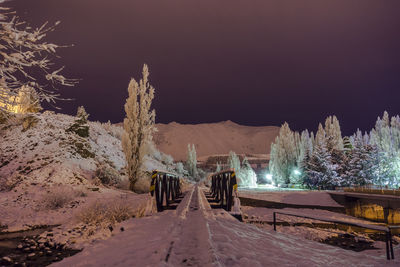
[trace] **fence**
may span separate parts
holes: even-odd
[[[233,192],[236,191],[238,186],[235,172],[232,168],[228,170],[225,170],[211,175],[211,195],[221,207],[228,211],[231,211],[233,203]]]
[[[394,259],[394,255],[391,229],[398,228],[398,226],[393,226],[385,227],[387,226],[369,225],[365,224],[348,222],[340,220],[334,219],[321,218],[321,217],[308,216],[291,212],[274,211],[273,214],[273,219],[274,231],[276,231],[276,214],[280,214],[290,216],[303,218],[334,223],[359,227],[373,230],[377,231],[384,232],[386,237],[385,241],[386,243],[386,255],[388,260],[393,259]]]
[[[165,206],[167,207],[178,198],[181,194],[180,179],[176,174],[165,172],[155,170],[152,174],[150,189],[151,196],[155,196],[157,207],[157,211],[160,212],[164,210],[164,196],[165,198]]]

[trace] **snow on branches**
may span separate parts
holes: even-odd
[[[7,8],[1,7],[0,10],[0,112],[12,112],[9,107],[12,107],[18,104],[16,100],[20,94],[20,89],[28,87],[33,89],[39,102],[45,100],[52,103],[59,99],[58,86],[74,86],[78,80],[65,78],[61,73],[64,67],[55,68],[53,60],[57,57],[56,50],[61,47],[56,44],[48,42],[44,40],[48,33],[52,32],[60,22],[50,25],[46,22],[41,27],[34,29],[29,26],[11,11]]]

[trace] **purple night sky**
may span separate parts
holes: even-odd
[[[143,62],[149,65],[151,82],[156,88],[154,107],[157,113],[156,121],[164,123],[175,121],[182,123],[216,122],[229,119],[238,123],[248,125],[281,125],[285,120],[296,130],[309,129],[314,131],[327,115],[336,114],[340,120],[344,134],[350,134],[358,128],[369,130],[385,109],[392,115],[400,113],[400,0],[333,0],[329,1],[313,0],[290,1],[286,0],[102,0],[14,0],[5,4],[14,7],[22,19],[31,22],[31,26],[38,26],[46,21],[53,22],[62,20],[56,31],[50,34],[48,40],[60,44],[74,44],[74,47],[59,50],[60,62],[67,67],[65,74],[82,80],[77,87],[63,89],[63,97],[76,99],[74,101],[58,103],[64,113],[75,114],[78,105],[84,105],[93,120],[121,122],[125,114],[123,108],[127,94],[127,87],[130,77],[140,78]]]

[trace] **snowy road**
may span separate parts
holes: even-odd
[[[54,264],[54,266],[253,266],[383,266],[398,266],[399,260],[388,262],[383,252],[380,256],[373,256],[345,250],[327,245],[277,232],[262,230],[253,226],[240,223],[223,210],[217,209],[211,209],[200,187],[194,186],[186,195],[176,210],[171,210],[149,217],[137,219],[132,219],[122,224],[125,230],[116,234],[108,240],[98,242],[88,247],[81,253]]]

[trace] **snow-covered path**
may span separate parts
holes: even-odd
[[[150,217],[138,219],[132,219],[122,224],[125,230],[116,234],[108,240],[100,241],[88,247],[82,252],[53,265],[56,266],[253,266],[380,266],[385,265],[398,267],[399,261],[386,261],[384,252],[377,256],[349,251],[282,233],[263,230],[251,225],[247,225],[236,220],[223,210],[217,209],[212,210],[200,188],[195,186],[186,195],[176,210],[170,210]]]

